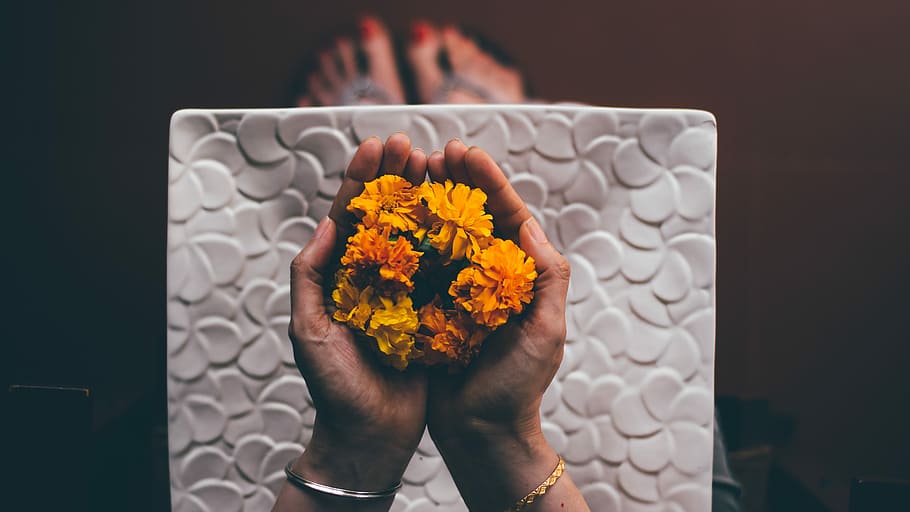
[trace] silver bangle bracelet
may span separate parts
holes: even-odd
[[[290,460],[285,467],[285,473],[288,481],[297,487],[302,490],[310,490],[329,495],[346,498],[364,500],[371,500],[387,498],[393,496],[403,485],[400,481],[392,487],[378,491],[362,491],[350,490],[331,486],[311,481],[294,472],[292,468],[294,460]]]

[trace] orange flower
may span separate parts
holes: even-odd
[[[506,322],[510,314],[520,314],[533,297],[533,285],[537,275],[533,258],[527,256],[523,250],[510,240],[494,239],[490,246],[473,257],[471,265],[463,269],[451,285],[448,292],[454,299],[455,304],[468,312],[476,323],[495,329]]]
[[[482,190],[446,180],[444,184],[425,182],[419,188],[419,198],[424,201],[433,217],[432,226],[428,234],[431,246],[435,249],[447,260],[458,260],[471,257],[487,245],[492,234],[493,224],[491,215],[485,212],[484,207],[487,197]]]
[[[396,175],[387,174],[364,184],[364,191],[358,196],[352,199],[347,207],[348,211],[355,212],[367,228],[380,227],[391,227],[394,232],[416,231],[421,220],[423,209],[418,197],[417,190],[405,179]]]
[[[393,298],[379,297],[379,307],[374,309],[366,333],[375,339],[379,350],[387,356],[387,361],[397,369],[402,370],[407,367],[414,343],[418,324],[418,317],[410,297],[404,292]]]
[[[339,271],[336,276],[336,288],[331,294],[337,308],[333,315],[335,320],[364,331],[366,322],[371,316],[373,307],[377,302],[374,296],[374,289],[370,286],[360,289],[356,287],[349,277],[343,271]]]
[[[424,360],[427,364],[448,363],[458,363],[463,366],[467,366],[479,350],[481,344],[489,332],[486,328],[476,325],[467,314],[456,311],[444,311],[438,305],[438,296],[436,301],[425,305],[419,310],[420,326],[417,336],[418,341],[422,342]]]
[[[414,285],[411,278],[419,267],[419,258],[424,253],[414,250],[410,241],[405,236],[399,236],[394,242],[389,240],[391,227],[386,226],[381,231],[376,228],[365,228],[362,224],[357,224],[357,233],[349,237],[346,252],[341,259],[342,264],[350,267],[351,274],[368,280],[378,273],[380,282],[373,281],[375,285],[401,289],[412,290]]]

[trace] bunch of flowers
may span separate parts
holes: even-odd
[[[356,232],[349,238],[337,272],[332,297],[336,307],[333,318],[347,325],[376,348],[388,364],[402,371],[411,362],[465,366],[474,358],[489,334],[507,322],[510,316],[520,314],[533,297],[533,287],[537,274],[533,259],[512,241],[494,237],[493,217],[483,209],[488,198],[482,190],[462,184],[427,182],[416,186],[397,175],[385,175],[365,184],[363,193],[350,201],[347,209],[357,216]]]

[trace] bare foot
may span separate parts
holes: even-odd
[[[407,49],[407,57],[413,70],[418,98],[425,103],[525,103],[524,86],[520,73],[513,68],[503,65],[483,50],[471,39],[452,26],[439,30],[423,20],[412,24],[411,41]],[[451,70],[444,69],[439,56],[444,53],[447,57]]]
[[[378,19],[371,17],[363,17],[359,23],[360,37],[357,43],[346,37],[340,37],[333,48],[323,51],[319,54],[318,69],[309,75],[307,81],[307,93],[297,99],[298,106],[324,106],[354,104],[397,104],[404,103],[404,91],[400,80],[391,39],[386,28]],[[358,51],[362,52],[363,61],[365,69],[358,65]]]

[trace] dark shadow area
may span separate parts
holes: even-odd
[[[910,4],[889,0],[867,2],[783,1],[744,3],[704,0],[675,3],[598,2],[565,4],[466,0],[456,5],[409,1],[387,2],[378,13],[401,35],[415,17],[466,25],[490,38],[523,69],[538,98],[614,106],[703,108],[717,114],[719,135],[717,223],[718,248],[716,393],[740,401],[722,418],[731,451],[758,450],[742,464],[764,475],[768,510],[812,510],[820,502],[835,512],[847,512],[851,479],[866,475],[910,479],[910,386],[905,385],[910,352],[905,316],[910,304],[908,167],[906,119],[910,119],[910,38],[905,36]],[[128,496],[147,510],[167,509],[166,455],[165,278],[168,123],[171,113],[182,107],[285,107],[289,82],[303,61],[339,31],[347,30],[366,4],[350,0],[311,2],[276,0],[257,2],[49,2],[5,2],[0,13],[4,48],[5,124],[4,136],[6,301],[2,384],[80,385],[91,389],[91,493],[106,511]],[[3,473],[26,471],[12,464]],[[0,416],[10,418],[8,401]]]

